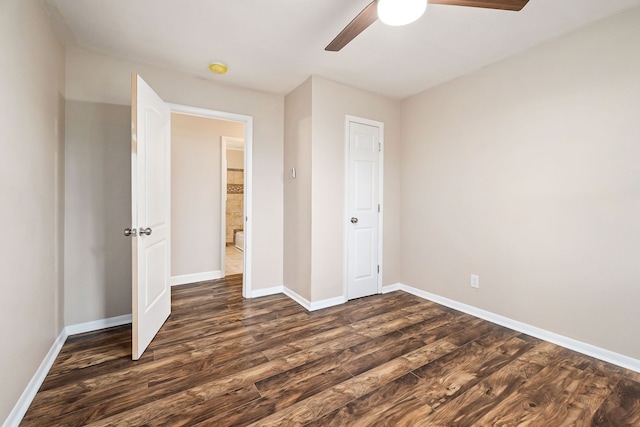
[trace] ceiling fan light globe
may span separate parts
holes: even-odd
[[[406,25],[415,21],[423,15],[427,6],[427,0],[378,0],[377,10],[379,19],[385,24],[393,26],[399,26]]]

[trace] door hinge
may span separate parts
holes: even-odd
[[[378,205],[378,213],[382,212],[381,211],[381,207],[379,203]]]
[[[380,271],[380,267],[381,266],[377,265],[377,272],[379,275]]]
[[[378,143],[379,147],[379,152],[381,152],[381,143],[380,142]]]

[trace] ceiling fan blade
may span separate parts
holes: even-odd
[[[378,19],[377,6],[377,0],[374,0],[362,10],[334,39],[325,49],[325,51],[339,51],[356,37],[363,31]],[[518,11],[522,10],[529,0],[427,0],[431,4],[449,5],[495,9],[513,11]]]
[[[374,22],[378,19],[377,6],[377,1],[374,0],[367,6],[343,29],[325,49],[327,51],[339,51]]]
[[[528,0],[429,0],[430,4],[452,5],[482,8],[496,9],[514,11],[520,11],[528,2]]]

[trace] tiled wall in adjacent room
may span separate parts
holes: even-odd
[[[233,169],[229,168],[227,171],[227,194],[226,217],[226,242],[230,244],[235,242],[235,232],[243,230],[244,206],[243,196],[244,190],[244,171],[241,169]]]

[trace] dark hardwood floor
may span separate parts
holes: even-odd
[[[282,425],[340,426],[640,426],[640,375],[401,292],[362,298],[340,306],[309,313],[283,294],[244,301],[241,296],[241,276],[232,276],[227,279],[175,288],[172,293],[172,314],[140,361],[131,361],[130,325],[69,337],[21,424],[27,426],[136,426],[149,425],[172,426]]]

